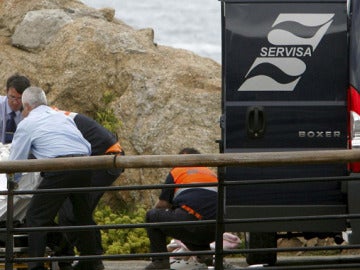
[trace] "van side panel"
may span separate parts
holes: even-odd
[[[347,97],[348,77],[348,33],[346,1],[308,1],[304,3],[287,1],[231,1],[223,1],[223,106],[222,127],[223,153],[302,150],[307,151],[330,149],[348,149]],[[293,205],[306,204],[335,205],[346,204],[346,199],[341,188],[341,183],[336,181],[327,182],[286,184],[247,185],[226,187],[226,205]],[[225,168],[224,177],[225,181],[311,177],[344,176],[349,174],[347,164],[330,164],[256,168]]]

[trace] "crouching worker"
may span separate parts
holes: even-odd
[[[217,198],[217,186],[207,187],[163,188],[158,201],[153,209],[149,210],[146,215],[146,222],[150,223],[161,222],[193,221],[214,219],[216,218]],[[147,228],[147,232],[150,242],[151,253],[167,252],[167,237],[172,237],[181,241],[187,246],[189,250],[198,251],[210,250],[210,243],[215,240],[216,224],[208,224],[206,225],[182,225],[178,227],[173,226],[156,228],[152,227]],[[177,167],[172,169],[165,180],[165,184],[184,184],[207,183],[218,183],[216,175],[209,168],[201,167]],[[151,263],[144,269],[170,269],[169,257],[154,257]],[[198,256],[199,261],[208,265],[212,265],[212,256]],[[190,148],[184,148],[178,154],[201,154],[196,149]]]
[[[84,137],[91,145],[91,156],[106,155],[124,155],[124,152],[117,139],[116,135],[111,132],[91,118],[85,115],[77,113],[61,111],[62,112],[69,117],[73,119],[77,127]],[[112,169],[107,169],[95,170],[92,172],[91,185],[93,187],[102,187],[111,186],[115,180],[119,177],[123,170],[122,168],[116,168]],[[64,226],[73,226],[75,222],[74,210],[70,200],[66,200],[59,212],[59,225]],[[64,234],[67,242],[64,248],[60,251],[61,255],[74,256],[74,246],[78,247],[79,241],[77,233],[72,232],[68,232]],[[94,211],[104,192],[103,191],[89,192],[88,202],[91,212]],[[59,262],[60,270],[69,270],[73,269],[78,270],[87,270],[86,265],[84,267],[80,262],[73,267],[72,267],[71,262]],[[100,230],[96,229],[96,255],[103,255],[103,250],[101,242],[101,234]],[[101,270],[105,268],[101,260],[93,260],[93,265],[95,270]]]

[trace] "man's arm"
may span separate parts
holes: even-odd
[[[5,114],[6,100],[6,96],[0,96],[0,137],[1,143],[5,144],[5,132],[4,128],[6,120]]]
[[[170,209],[172,207],[172,203],[171,205],[168,201],[162,200],[157,200],[159,201],[155,204],[155,208],[157,208]]]
[[[175,190],[174,188],[163,188],[161,191],[158,201],[154,206],[155,208],[170,209],[172,208],[172,203],[171,203],[173,199]],[[173,177],[171,173],[169,173],[166,178],[165,183],[166,184],[175,184]]]
[[[29,132],[25,127],[23,127],[22,122],[21,122],[18,127],[14,135],[14,136],[10,150],[10,153],[9,160],[27,160],[30,152],[31,144],[31,140]]]

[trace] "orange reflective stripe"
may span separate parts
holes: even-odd
[[[66,111],[60,110],[55,106],[51,106],[51,108],[57,111],[62,112],[66,115],[68,116],[72,113],[70,111]]]
[[[203,218],[201,214],[198,213],[188,206],[186,205],[182,205],[181,208],[188,212],[190,214],[194,216],[198,219],[202,219]]]
[[[105,154],[118,153],[122,152],[122,148],[119,142],[117,142],[106,150]]]

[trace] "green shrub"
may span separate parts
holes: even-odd
[[[145,253],[149,252],[149,241],[145,228],[126,228],[124,229],[115,229],[103,230],[101,231],[103,248],[105,254],[122,254]],[[115,213],[109,206],[105,205],[106,206],[99,206],[96,210],[94,216],[95,222],[99,225],[124,224],[138,224],[144,222],[146,211],[142,206],[134,210],[125,210],[121,212]]]
[[[109,91],[104,91],[103,95],[102,96],[102,105],[98,108],[95,116],[95,120],[100,123],[106,128],[110,131],[114,133],[121,127],[121,121],[116,117],[113,109],[109,107],[109,105],[115,98],[115,96],[113,92]]]
[[[116,133],[117,130],[120,126],[121,128],[121,122],[115,115],[113,109],[109,108],[102,108],[104,109],[99,109],[99,110],[96,114],[95,120],[102,124],[102,125],[110,131],[114,133]]]

